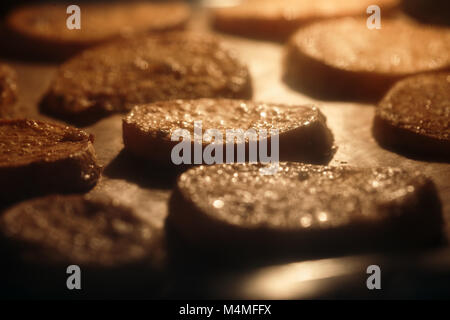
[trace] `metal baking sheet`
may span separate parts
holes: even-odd
[[[318,106],[327,117],[328,124],[334,134],[338,150],[330,164],[345,164],[359,166],[396,166],[420,171],[434,179],[442,201],[446,237],[450,237],[450,165],[446,163],[418,161],[383,149],[378,146],[371,133],[374,105],[351,102],[318,100],[291,89],[282,80],[282,68],[283,48],[282,44],[236,37],[220,34],[225,43],[236,51],[241,60],[249,66],[254,88],[254,100],[272,102],[294,104],[313,104]],[[365,265],[374,261],[387,262],[389,270],[397,270],[399,265],[410,266],[410,270],[421,270],[425,272],[431,272],[430,276],[436,283],[441,281],[437,274],[433,279],[433,270],[439,270],[450,273],[449,251],[445,244],[442,249],[424,250],[400,254],[380,253],[368,256],[358,256],[309,261],[309,270],[315,270],[328,263],[336,265],[347,264],[351,271],[342,275],[337,267],[330,277],[315,278],[317,288],[321,289],[310,295],[299,289],[279,293],[271,287],[266,288],[266,297],[262,286],[260,291],[251,290],[252,280],[265,270],[263,267],[253,268],[232,267],[219,271],[211,269],[205,274],[187,271],[174,271],[173,282],[167,284],[167,288],[162,297],[205,297],[252,298],[267,297],[272,298],[364,296],[358,289],[348,285],[345,292],[337,290],[339,283],[359,283],[361,275],[365,275]],[[174,178],[153,170],[148,165],[144,173],[136,169],[135,165],[123,151],[121,115],[113,115],[83,129],[95,135],[95,146],[100,164],[106,168],[99,184],[91,192],[105,193],[132,207],[143,217],[163,230],[168,209],[167,204]],[[9,59],[1,59],[18,70],[20,97],[15,110],[16,116],[41,119],[51,119],[38,112],[38,103],[49,86],[57,68],[58,63],[20,61]],[[290,276],[293,281],[301,270],[308,270],[308,265],[302,269],[294,269],[302,261],[291,261],[280,265],[279,278],[280,283],[286,282],[286,268],[292,268]],[[207,17],[204,12],[198,11],[189,28],[199,31],[208,31]],[[422,269],[417,261],[429,261],[433,260]],[[395,291],[393,296],[403,297],[401,291]],[[277,272],[272,272],[271,276],[277,281]],[[267,266],[276,262],[267,260]],[[418,278],[411,273],[411,277]]]

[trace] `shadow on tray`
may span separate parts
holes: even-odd
[[[104,170],[103,174],[109,178],[120,179],[124,179],[135,183],[144,188],[172,189],[178,175],[184,171],[180,168],[168,167],[163,167],[146,160],[138,159],[123,149],[109,164]]]

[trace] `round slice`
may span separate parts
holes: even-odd
[[[66,12],[71,4],[36,4],[20,7],[12,11],[6,19],[7,27],[21,39],[21,44],[33,49],[33,53],[40,52],[50,55],[62,56],[73,53],[87,47],[112,39],[137,33],[169,30],[183,27],[189,18],[190,14],[189,6],[181,2],[167,3],[152,3],[134,2],[106,3],[84,3],[78,4],[80,11],[80,29],[68,29],[67,22],[73,23],[72,15],[74,11]]]
[[[3,64],[0,64],[0,117],[8,116],[11,112],[11,106],[16,102],[17,98],[17,76],[15,71],[9,67]]]
[[[389,91],[379,104],[376,110],[373,131],[375,137],[381,145],[397,150],[427,157],[442,157],[450,161],[450,72],[445,73],[427,74],[410,77],[400,81]]]
[[[31,120],[0,120],[0,200],[9,202],[18,198],[23,198],[28,196],[52,192],[63,192],[86,191],[96,184],[100,176],[101,169],[97,162],[93,142],[93,137],[83,131],[71,127]]]
[[[369,6],[374,5],[379,6],[383,16],[389,13],[398,6],[400,0],[349,0],[345,1],[335,0],[317,0],[313,1],[305,0],[247,0],[236,6],[213,9],[212,14],[213,24],[219,30],[241,35],[261,37],[277,40],[283,40],[303,25],[322,19],[347,16],[366,16],[366,11]]]
[[[246,248],[253,252],[279,252],[285,249],[298,255],[341,250],[377,248],[387,244],[390,249],[398,245],[415,246],[430,244],[441,237],[442,221],[440,201],[433,182],[419,173],[395,168],[375,168],[329,167],[281,162],[277,173],[270,175],[261,175],[262,164],[241,164],[194,167],[180,176],[170,202],[170,211],[168,222],[181,237],[200,247],[228,249],[232,252]]]
[[[240,149],[244,151],[245,161],[252,160],[250,152],[252,142],[257,143],[257,153],[255,148],[253,161],[261,161],[261,148],[262,144],[267,145],[268,155],[272,147],[273,135],[278,133],[269,130],[278,130],[279,150],[279,159],[288,160],[318,162],[328,162],[333,153],[333,135],[326,125],[326,118],[316,107],[304,106],[292,106],[269,103],[261,103],[244,100],[218,99],[199,99],[197,100],[176,100],[136,106],[123,121],[123,136],[125,148],[135,155],[163,165],[175,164],[172,152],[181,140],[187,141],[192,156],[183,157],[183,164],[212,164],[206,157],[211,155],[210,159],[215,163],[234,162],[238,161],[237,153]],[[205,150],[212,147],[211,142],[222,151],[222,156]],[[181,130],[185,130],[188,139],[174,137]],[[232,154],[227,152],[226,141],[236,141],[230,143],[234,148]],[[237,140],[231,140],[231,130],[235,130]],[[199,134],[194,137],[194,126],[196,121]],[[198,146],[200,157],[195,158],[195,151]],[[216,129],[217,133],[206,131]]]
[[[368,29],[365,19],[344,18],[335,20],[316,23],[297,32],[291,39],[287,47],[287,52],[285,64],[285,76],[289,83],[317,95],[326,96],[334,98],[354,98],[371,100],[381,98],[394,82],[409,75],[424,72],[439,70],[450,69],[450,29],[415,24],[406,20],[396,20],[382,19],[382,29]]]
[[[252,94],[250,77],[247,68],[238,61],[232,52],[228,51],[216,38],[205,35],[189,33],[170,33],[159,36],[142,37],[116,42],[86,51],[62,65],[43,103],[44,109],[54,114],[74,120],[79,119],[87,120],[110,113],[128,111],[136,104],[147,103],[160,100],[219,97],[230,98],[250,98]]]
[[[3,237],[15,244],[20,245],[21,249],[20,255],[24,260],[38,264],[47,265],[68,265],[73,264],[90,267],[111,267],[141,262],[158,253],[159,247],[155,250],[157,230],[137,216],[130,208],[124,207],[108,198],[90,196],[72,195],[68,196],[48,196],[23,202],[9,209],[0,218],[0,229]]]
[[[132,284],[136,286],[147,284],[146,280],[155,276],[155,272],[162,266],[165,254],[160,231],[137,216],[132,209],[125,207],[106,197],[98,196],[49,196],[23,202],[7,210],[0,218],[0,232],[5,248],[10,254],[9,264],[15,263],[18,268],[24,268],[28,272],[16,274],[16,286],[23,284],[29,291],[52,291],[49,289],[60,288],[66,295],[70,292],[66,286],[66,280],[73,272],[67,273],[66,268],[70,266],[80,267],[82,289],[85,294],[90,295],[109,288],[118,291]],[[153,294],[147,286],[149,296]]]

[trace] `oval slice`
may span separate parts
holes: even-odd
[[[241,147],[245,154],[245,161],[251,160],[249,151],[252,141],[256,143],[258,152],[254,151],[255,156],[254,161],[261,160],[260,155],[262,143],[267,145],[268,155],[272,147],[273,135],[277,133],[269,131],[274,129],[278,130],[279,148],[279,159],[316,162],[328,162],[333,153],[333,135],[326,125],[326,118],[316,107],[304,106],[292,106],[269,103],[261,103],[244,100],[218,99],[199,99],[197,100],[176,100],[136,106],[123,121],[123,136],[125,148],[133,154],[159,164],[166,165],[173,163],[172,152],[175,146],[179,144],[179,138],[171,138],[180,130],[185,130],[188,143],[191,154],[183,164],[206,164],[210,164],[205,155],[211,155],[215,163],[238,160],[237,153]],[[216,146],[222,151],[222,156],[207,152],[206,148],[211,148],[211,142],[215,142]],[[227,152],[226,145],[227,140],[234,146],[232,154]],[[228,130],[235,130],[236,135],[235,140],[231,140]],[[199,134],[194,136],[194,126],[196,121],[200,122],[197,126]],[[199,146],[200,156],[196,160],[194,151]],[[216,129],[216,133],[206,131]]]
[[[244,249],[260,253],[265,251],[274,254],[286,250],[291,253],[302,254],[330,253],[336,250],[350,251],[351,249],[366,250],[387,245],[388,249],[400,246],[419,246],[432,243],[441,237],[442,221],[440,201],[433,182],[418,172],[411,172],[396,168],[373,168],[331,167],[308,165],[296,163],[281,163],[278,172],[273,175],[262,175],[261,170],[265,166],[258,164],[245,164],[201,166],[190,169],[179,177],[170,202],[169,224],[185,240],[200,247],[234,251]]]
[[[219,8],[212,10],[212,17],[214,26],[219,30],[236,34],[250,36],[267,38],[277,40],[283,40],[295,31],[300,27],[317,20],[347,16],[365,16],[367,8],[372,5],[378,5],[384,16],[389,13],[400,4],[398,0],[352,0],[348,1],[330,0],[317,0],[313,1],[305,0],[286,0],[282,1],[272,0],[247,0],[236,6]]]
[[[379,104],[376,110],[373,131],[375,137],[381,145],[396,150],[427,157],[440,157],[450,160],[450,72],[445,73],[427,74],[410,77],[396,83]]]
[[[285,78],[294,86],[300,87],[313,94],[337,98],[353,98],[369,100],[378,99],[383,96],[393,83],[400,79],[417,73],[450,69],[450,29],[441,28],[417,24],[403,20],[395,20],[383,19],[381,29],[368,29],[365,19],[344,18],[336,20],[316,23],[301,30],[294,34],[287,46],[287,52],[285,64]]]
[[[37,4],[20,7],[12,11],[8,16],[6,22],[10,30],[21,39],[21,45],[28,45],[35,55],[37,51],[48,55],[61,57],[75,52],[85,48],[105,41],[138,33],[162,31],[181,28],[188,21],[190,14],[189,6],[181,2],[169,3],[145,3],[141,2],[129,3],[108,3],[84,3],[78,4],[80,11],[80,29],[69,29],[66,23],[72,24],[76,22],[74,9],[68,10],[71,4]]]
[[[160,231],[136,215],[133,210],[103,196],[87,196],[51,196],[25,201],[5,211],[0,218],[0,233],[3,245],[9,253],[9,259],[4,264],[14,267],[9,276],[14,289],[25,287],[26,291],[44,293],[61,292],[60,298],[71,294],[66,285],[74,284],[75,268],[66,273],[69,266],[81,268],[81,287],[83,295],[90,297],[97,295],[101,297],[113,297],[117,294],[123,298],[130,292],[138,294],[140,289],[147,292],[143,295],[153,296],[155,287],[148,284],[155,285],[165,256],[164,244]]]
[[[140,262],[158,252],[152,250],[155,243],[157,233],[156,229],[141,219],[129,208],[122,206],[108,198],[90,196],[72,195],[70,196],[51,196],[30,200],[19,204],[9,209],[2,215],[0,224],[2,236],[16,244],[22,244],[21,254],[24,259],[36,263],[52,265],[57,264],[67,265],[74,264],[93,267],[95,266],[110,267]]]
[[[136,104],[146,103],[163,100],[177,99],[221,97],[228,98],[250,98],[252,94],[250,77],[247,68],[238,61],[232,52],[228,51],[216,38],[210,36],[190,33],[171,33],[158,36],[142,37],[113,43],[85,51],[61,66],[53,83],[43,102],[43,106],[46,111],[72,120],[81,119],[87,120],[110,113],[128,111]]]
[[[32,120],[0,120],[0,200],[9,202],[14,199],[51,192],[72,192],[85,191],[93,187],[97,182],[100,176],[101,168],[97,163],[92,136],[76,128]]]
[[[11,109],[12,105],[16,102],[17,98],[17,75],[15,71],[8,66],[0,63],[0,117],[4,117],[10,115],[12,111]]]

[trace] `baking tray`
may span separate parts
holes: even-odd
[[[403,252],[390,252],[342,257],[322,257],[316,260],[283,262],[267,260],[257,266],[251,264],[236,266],[222,265],[216,268],[205,259],[199,269],[191,260],[192,268],[180,266],[178,261],[166,267],[170,279],[158,296],[166,298],[269,298],[380,297],[379,293],[370,293],[365,286],[366,268],[369,264],[380,264],[385,266],[387,280],[397,285],[389,287],[384,286],[383,297],[407,297],[447,295],[449,290],[442,286],[448,279],[450,272],[450,250],[445,243],[441,248]],[[240,58],[250,69],[254,90],[254,100],[260,101],[293,104],[313,104],[319,107],[326,116],[328,125],[333,132],[338,149],[330,164],[345,164],[365,167],[380,166],[395,166],[423,172],[435,181],[443,205],[443,214],[445,222],[444,233],[447,239],[450,235],[450,167],[448,163],[415,160],[386,150],[378,146],[371,133],[375,105],[355,102],[319,100],[292,89],[282,79],[283,44],[243,38],[220,34],[227,46],[235,50]],[[95,135],[95,146],[99,162],[105,167],[102,179],[90,193],[104,193],[135,209],[139,215],[166,233],[165,222],[174,175],[163,172],[144,164],[137,165],[123,150],[122,133],[122,115],[113,115],[83,129]],[[15,111],[15,116],[57,121],[39,113],[38,104],[55,74],[59,63],[21,61],[3,58],[1,59],[15,68],[18,74],[20,95]],[[188,29],[210,33],[206,12],[202,10],[197,10]],[[311,278],[300,276],[316,271],[316,276]],[[346,266],[344,272],[337,266]],[[259,278],[260,288],[256,285]]]

